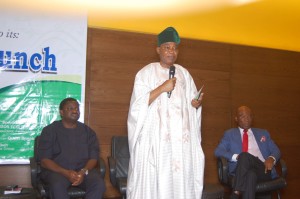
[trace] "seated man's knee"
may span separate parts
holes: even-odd
[[[54,190],[66,190],[71,184],[65,181],[61,181],[59,180],[57,181],[53,181],[50,183],[49,184],[49,188],[53,189]]]
[[[242,161],[248,160],[251,155],[250,154],[246,152],[243,152],[239,154],[238,159],[239,162]]]
[[[248,157],[249,153],[245,152],[243,152],[239,154],[238,158],[240,161],[240,159]]]
[[[247,173],[247,178],[250,178],[255,181],[257,180],[257,175],[255,171],[253,170],[249,170]]]
[[[67,179],[63,176],[59,174],[55,173],[51,173],[51,175],[50,173],[46,181],[46,182],[48,185],[50,189],[55,190],[63,190],[68,188],[71,184],[68,179]]]

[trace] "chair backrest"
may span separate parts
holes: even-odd
[[[38,156],[38,151],[39,141],[40,135],[39,135],[35,137],[34,144],[34,157],[37,162],[40,162],[40,160]]]
[[[112,146],[111,144],[112,150],[112,157],[115,158],[116,162],[116,171],[117,171],[116,175],[117,179],[119,177],[127,177],[129,164],[130,155],[129,151],[128,140],[128,136],[113,136],[112,139]]]
[[[34,144],[34,148],[33,155],[35,156],[31,157],[34,159],[35,164],[35,168],[34,173],[36,173],[32,176],[34,176],[33,178],[35,179],[32,179],[32,183],[33,187],[37,187],[40,182],[40,175],[41,171],[40,160],[38,157],[38,150],[39,140],[40,136],[39,135],[35,137]]]

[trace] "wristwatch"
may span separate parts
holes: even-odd
[[[81,171],[86,175],[88,175],[88,169],[84,168],[82,168]]]

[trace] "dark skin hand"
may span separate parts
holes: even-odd
[[[201,106],[203,98],[204,93],[201,93],[199,99],[198,100],[194,99],[193,99],[191,103],[193,107],[197,109],[198,108]]]
[[[74,186],[78,185],[83,181],[83,177],[84,177],[81,172],[77,172],[73,170],[68,170],[63,168],[57,164],[53,161],[49,159],[42,159],[41,163],[43,167],[49,169],[53,171],[61,174],[67,178]]]
[[[269,157],[265,160],[264,165],[265,163],[265,172],[266,174],[268,170],[272,170],[272,169],[274,165],[275,161],[273,158]]]
[[[67,178],[72,184],[74,186],[76,186],[82,183],[85,176],[86,175],[82,172],[84,171],[77,171],[65,169],[57,164],[53,161],[49,159],[43,159],[41,162],[41,163],[43,167],[53,171],[61,174]],[[90,170],[96,166],[97,162],[98,161],[94,159],[90,159],[87,163],[85,167],[87,170]]]

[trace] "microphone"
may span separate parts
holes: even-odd
[[[175,66],[171,65],[173,66],[170,66],[169,71],[169,79],[173,78],[175,74]],[[168,98],[170,98],[172,91],[168,91],[170,92],[167,92],[168,96]]]

